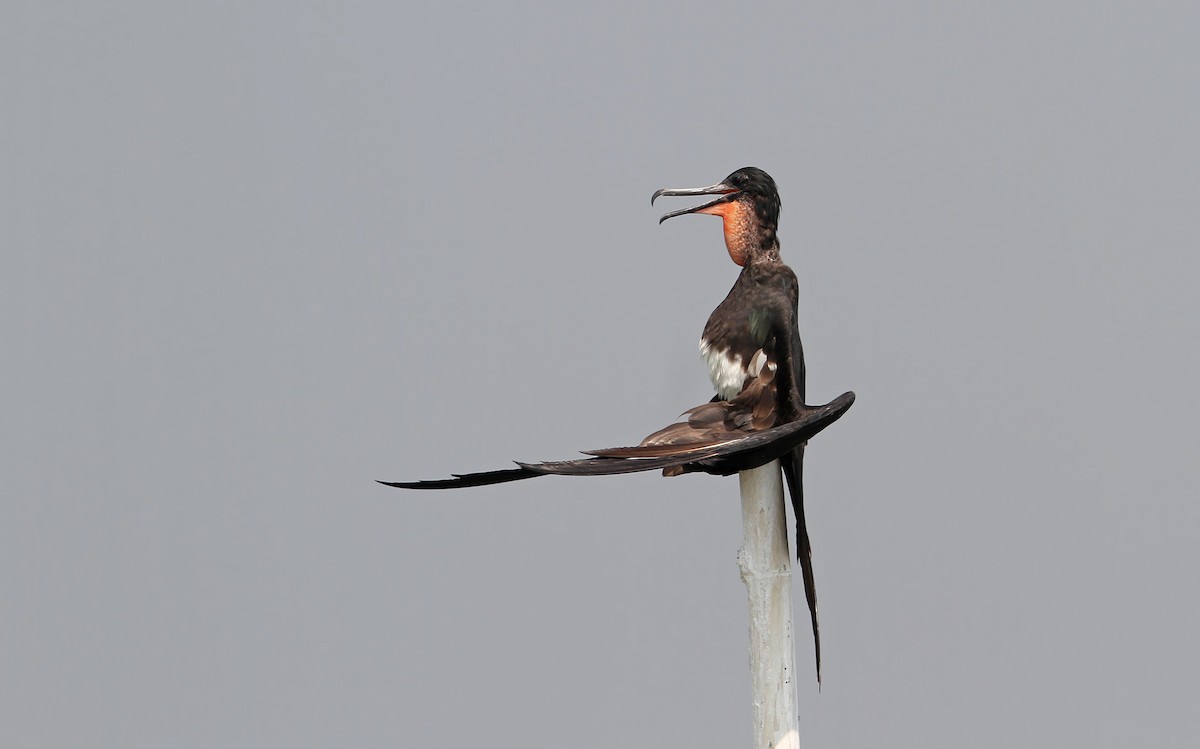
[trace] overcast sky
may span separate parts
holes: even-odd
[[[646,3],[467,5],[298,3],[7,3],[0,32],[0,336],[4,346],[0,432],[0,730],[8,747],[574,747],[749,746],[751,736],[745,593],[734,562],[741,535],[736,478],[635,476],[536,481],[448,493],[402,493],[372,481],[431,478],[635,441],[712,395],[696,344],[705,320],[735,279],[715,218],[689,217],[659,225],[648,196],[659,187],[711,184],[745,164],[767,169],[782,191],[782,253],[799,275],[810,401],[857,391],[854,409],[809,446],[806,484],[824,643],[824,689],[818,694],[796,576],[801,734],[804,747],[1192,747],[1200,743],[1200,504],[1195,480],[1200,416],[1200,9],[1189,3],[822,4]]]

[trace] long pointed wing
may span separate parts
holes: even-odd
[[[398,482],[376,481],[386,486],[409,489],[439,489],[462,488],[489,485],[539,477],[545,474],[522,468],[504,469],[465,474],[453,474],[453,478],[436,480],[424,480],[409,482]]]
[[[854,402],[854,393],[848,392],[824,406],[807,408],[800,418],[780,426],[717,443],[698,446],[684,445],[671,455],[662,455],[663,445],[651,445],[590,451],[602,457],[521,465],[533,471],[561,475],[605,475],[683,466],[685,470],[727,475],[763,465],[789,453],[839,418]]]
[[[663,454],[664,446],[652,445],[592,451],[597,457],[538,463],[518,463],[518,468],[455,475],[449,479],[408,482],[378,482],[391,487],[411,489],[441,489],[473,487],[532,478],[542,475],[613,475],[683,466],[684,470],[726,475],[763,465],[792,451],[839,418],[854,402],[854,393],[848,392],[826,405],[806,409],[800,418],[781,426],[716,443],[677,446],[667,454]]]

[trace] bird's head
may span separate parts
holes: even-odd
[[[741,267],[759,252],[777,249],[778,244],[776,234],[781,203],[774,180],[764,171],[755,167],[745,167],[734,172],[717,184],[700,188],[674,188],[657,190],[652,197],[652,203],[661,196],[719,195],[716,199],[702,205],[665,214],[659,221],[685,214],[698,213],[720,216],[723,220],[726,245],[732,260]]]

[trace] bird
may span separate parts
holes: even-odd
[[[805,366],[798,325],[798,279],[782,260],[777,232],[781,203],[774,179],[758,167],[742,167],[712,186],[696,188],[663,188],[652,194],[651,205],[660,197],[717,196],[705,204],[666,213],[658,222],[688,214],[714,215],[722,218],[725,244],[731,260],[741,268],[733,287],[708,318],[698,344],[716,393],[712,400],[684,411],[684,418],[645,437],[638,445],[582,451],[586,458],[535,463],[517,462],[515,468],[452,475],[449,479],[417,481],[379,481],[386,486],[409,489],[443,489],[473,487],[553,475],[608,475],[660,469],[666,477],[695,472],[729,475],[779,460],[789,491],[796,524],[796,546],[813,633],[817,680],[821,683],[821,651],[811,547],[805,520],[802,471],[806,442],[844,414],[856,398],[850,391],[821,406],[805,404]]]
[[[659,222],[685,214],[705,214],[721,217],[727,254],[742,269],[729,293],[709,317],[698,344],[719,399],[745,400],[763,427],[790,422],[805,413],[805,365],[798,323],[798,278],[781,259],[778,226],[781,202],[775,180],[761,168],[743,167],[714,185],[701,188],[663,189],[655,192],[650,202],[664,196],[717,195],[711,202],[665,214]],[[821,678],[821,650],[811,544],[806,523],[802,477],[805,441],[778,457],[788,486],[795,522],[796,554],[800,565],[812,627],[818,683]],[[774,334],[764,338],[760,327],[769,319]],[[671,426],[661,431],[666,440],[673,436]]]

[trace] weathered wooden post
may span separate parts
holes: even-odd
[[[799,745],[792,622],[791,569],[781,471],[778,460],[739,474],[745,542],[738,553],[738,564],[748,593],[750,626],[750,660],[755,738],[754,749],[798,749]]]

